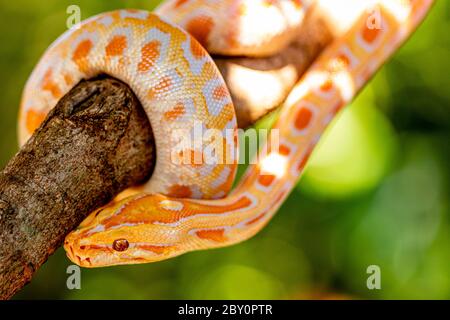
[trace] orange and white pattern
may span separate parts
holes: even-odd
[[[176,23],[191,34],[212,54],[251,56],[267,56],[278,52],[290,43],[297,33],[312,0],[166,0],[161,6],[157,8],[156,12]]]
[[[65,33],[47,50],[27,82],[23,96],[19,124],[20,142],[25,143],[57,101],[83,78],[87,79],[103,74],[111,75],[129,85],[140,101],[149,118],[154,134],[157,152],[155,169],[151,180],[139,190],[152,193],[161,193],[176,197],[202,198],[206,199],[221,197],[230,190],[235,175],[237,161],[215,165],[202,162],[200,166],[189,163],[176,164],[172,159],[171,150],[175,149],[177,141],[171,139],[172,132],[177,129],[192,130],[195,121],[199,121],[209,128],[223,130],[227,128],[235,130],[237,126],[233,104],[223,79],[209,55],[198,42],[185,31],[149,12],[136,10],[121,10],[99,15],[84,22],[76,28]],[[202,151],[185,149],[179,152],[193,153]],[[230,150],[233,145],[226,145]]]
[[[372,28],[367,22],[371,17],[371,10],[362,13],[345,34],[333,42],[317,60],[294,88],[282,107],[279,118],[274,126],[280,133],[279,147],[259,156],[259,162],[249,168],[235,189],[228,193],[235,173],[235,163],[209,167],[186,165],[175,166],[168,158],[171,147],[167,140],[171,130],[192,126],[195,121],[202,121],[206,127],[220,129],[237,127],[232,103],[222,79],[212,61],[200,45],[181,29],[157,16],[143,11],[118,11],[91,18],[75,30],[70,30],[49,48],[28,81],[24,94],[20,122],[21,142],[25,142],[57,100],[81,79],[107,73],[127,83],[137,95],[146,110],[154,130],[158,157],[154,175],[145,187],[147,191],[110,204],[90,214],[78,228],[67,236],[64,246],[70,259],[81,266],[91,267],[159,261],[191,251],[226,246],[248,239],[262,229],[276,212],[299,178],[315,145],[330,121],[341,108],[348,104],[369,79],[418,26],[432,5],[433,0],[376,0],[370,5],[376,5],[382,20],[379,28]],[[244,21],[246,15],[252,16],[251,10],[274,10],[274,21],[283,8],[291,9],[292,19],[283,24],[287,33],[302,20],[307,1],[250,0],[246,1],[169,0],[157,11],[190,31],[210,50],[225,53],[221,46],[232,45],[228,54],[236,54],[240,39],[244,39],[239,54],[257,55],[258,39],[250,39],[251,32],[234,26],[251,26]],[[234,148],[235,139],[230,139],[228,148]],[[286,43],[273,40],[280,49]],[[221,94],[210,94],[218,87]],[[251,36],[257,37],[262,28]],[[249,32],[241,37],[239,32]]]

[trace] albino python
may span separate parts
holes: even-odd
[[[173,161],[173,154],[202,159],[202,149],[177,149],[177,144],[169,138],[176,129],[193,130],[194,122],[200,122],[204,128],[235,132],[237,127],[233,105],[225,83],[205,48],[212,53],[232,55],[267,56],[279,51],[295,36],[310,0],[168,0],[155,13],[137,10],[120,10],[98,15],[69,30],[53,43],[43,56],[27,82],[23,95],[19,120],[20,143],[24,144],[59,99],[80,81],[101,74],[108,74],[128,84],[139,99],[149,118],[155,136],[157,156],[154,174],[138,193],[114,202],[90,214],[79,227],[66,237],[64,247],[69,258],[80,266],[91,267],[159,261],[194,250],[227,246],[250,238],[266,225],[293,188],[321,134],[339,110],[348,103],[421,22],[432,4],[433,0],[374,0],[382,20],[381,28],[371,28],[367,22],[372,12],[368,10],[340,37],[325,50],[294,88],[283,105],[274,128],[279,130],[280,142],[277,148],[269,148],[256,165],[251,165],[235,189],[230,192],[236,170],[236,138],[223,138],[224,152],[229,157],[225,163],[214,164]]]

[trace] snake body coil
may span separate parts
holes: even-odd
[[[237,127],[233,104],[224,82],[214,63],[202,45],[212,52],[222,54],[260,56],[272,54],[281,49],[291,40],[303,18],[308,1],[229,0],[225,1],[197,0],[168,0],[156,11],[160,16],[140,10],[122,10],[101,14],[85,21],[78,28],[67,31],[46,52],[28,80],[23,97],[19,122],[21,144],[25,142],[60,98],[82,79],[106,73],[127,83],[138,97],[147,113],[155,135],[157,158],[154,174],[139,193],[108,205],[90,214],[77,229],[68,235],[64,246],[70,259],[81,266],[90,267],[158,261],[179,255],[189,251],[230,245],[250,238],[266,225],[293,188],[321,134],[338,111],[350,101],[376,71],[417,26],[432,4],[432,0],[376,0],[382,19],[382,28],[372,30],[367,23],[371,12],[364,13],[343,36],[334,41],[317,60],[290,93],[273,128],[279,130],[280,142],[276,148],[269,144],[267,153],[261,154],[257,164],[250,167],[234,190],[230,192],[236,170],[237,157],[235,136],[220,138],[228,161],[212,164],[174,161],[174,156],[203,159],[205,149],[185,149],[172,133],[182,129],[189,133],[194,132],[196,123],[219,132],[235,132]]]

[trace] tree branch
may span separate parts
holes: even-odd
[[[114,79],[105,79],[81,82],[64,97],[50,113],[42,125],[28,142],[10,161],[0,174],[0,298],[7,299],[29,281],[34,273],[62,243],[66,234],[76,227],[87,214],[110,201],[118,192],[130,186],[143,181],[149,177],[152,171],[155,158],[153,136],[149,122],[139,102],[131,90],[124,84]]]

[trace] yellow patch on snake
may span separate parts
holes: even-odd
[[[159,203],[162,208],[167,210],[174,211],[181,211],[184,207],[183,203],[179,201],[171,200],[164,200]]]

